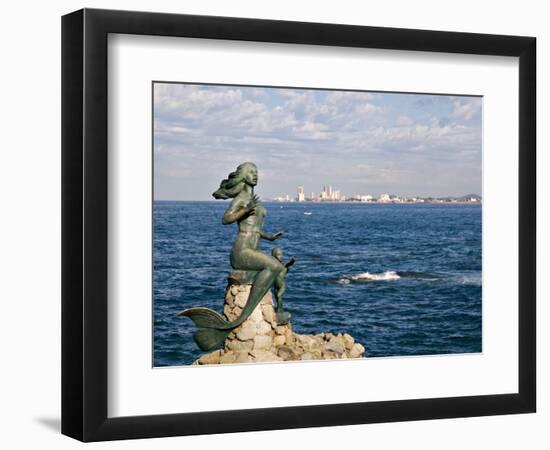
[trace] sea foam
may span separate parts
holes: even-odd
[[[396,280],[402,278],[394,271],[387,271],[380,273],[374,273],[366,272],[344,277],[338,280],[341,284],[347,284],[353,281],[363,282],[370,281],[389,281]]]

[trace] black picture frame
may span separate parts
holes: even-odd
[[[83,441],[91,441],[341,425],[535,412],[536,404],[536,38],[526,37],[265,20],[88,9],[83,9],[62,17],[62,433]],[[515,56],[519,58],[519,286],[518,296],[519,318],[519,392],[490,395],[337,404],[108,418],[107,297],[107,193],[107,37],[110,33],[248,41],[489,55]]]

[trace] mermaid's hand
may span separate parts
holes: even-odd
[[[293,255],[290,260],[285,264],[285,266],[287,270],[295,263],[296,259]]]
[[[248,206],[250,207],[246,207],[241,220],[251,216],[254,215],[255,215],[255,206]]]
[[[247,205],[245,207],[246,211],[245,216],[249,215],[254,214],[255,208],[259,206],[260,205],[260,201],[258,195],[254,195],[249,201]]]
[[[258,195],[254,194],[251,201],[253,206],[259,206],[261,205],[261,201]]]
[[[250,200],[248,204],[245,208],[245,212],[244,212],[242,217],[243,219],[255,214],[256,212],[256,208],[261,205],[260,198],[256,195],[254,195]]]
[[[283,231],[279,231],[271,235],[269,240],[272,241],[274,241],[280,237],[283,236],[284,232]]]

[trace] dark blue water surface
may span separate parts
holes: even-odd
[[[481,352],[481,206],[458,204],[377,204],[263,203],[268,211],[264,228],[271,233],[283,229],[286,234],[274,244],[263,240],[263,251],[270,252],[273,245],[282,246],[286,259],[296,255],[297,261],[288,274],[285,305],[292,315],[293,330],[299,333],[348,332],[365,346],[368,357]],[[202,354],[192,339],[195,328],[190,319],[175,317],[179,310],[193,306],[206,306],[221,312],[229,266],[229,253],[237,231],[237,225],[221,225],[221,218],[229,202],[214,201],[210,202],[154,202],[154,366],[188,365]]]

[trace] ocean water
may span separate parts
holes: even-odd
[[[367,357],[447,354],[482,352],[482,309],[481,206],[460,204],[369,204],[265,203],[267,215],[263,229],[269,232],[283,230],[286,234],[274,243],[262,240],[262,250],[269,253],[275,244],[284,250],[285,260],[294,255],[298,260],[288,273],[284,308],[291,312],[293,330],[298,333],[339,332],[350,334],[365,347]],[[222,313],[224,293],[230,268],[229,253],[237,231],[237,225],[221,225],[221,218],[228,205],[227,201],[205,202],[154,202],[154,366],[188,365],[202,354],[192,339],[195,328],[189,319],[175,316],[181,309],[193,306],[207,306]]]

